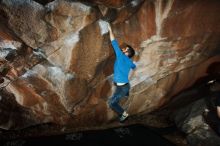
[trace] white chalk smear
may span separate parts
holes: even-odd
[[[107,21],[99,20],[99,24],[101,31],[102,36],[103,35],[107,33],[109,31],[108,28],[109,23]]]

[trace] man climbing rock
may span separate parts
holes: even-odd
[[[116,41],[110,25],[108,25],[111,43],[115,53],[116,57],[116,59],[114,65],[114,78],[113,78],[116,89],[113,95],[110,99],[109,101],[109,105],[119,116],[119,121],[122,122],[123,122],[128,118],[129,114],[119,105],[119,101],[124,97],[128,96],[129,94],[130,86],[128,76],[129,78],[129,75],[130,69],[134,69],[137,67],[136,66],[131,59],[135,54],[135,52],[133,48],[131,46],[127,45],[123,48],[121,50],[120,48],[117,41]]]

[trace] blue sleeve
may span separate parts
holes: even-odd
[[[120,48],[119,47],[117,40],[115,40],[115,39],[111,41],[111,43],[115,52],[116,56],[116,58],[121,56],[122,54],[122,52]]]
[[[132,61],[131,66],[131,68],[134,69],[136,68],[136,66]]]

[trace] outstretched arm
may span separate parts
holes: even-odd
[[[108,27],[110,36],[110,40],[113,41],[115,38],[110,25],[109,23]]]
[[[116,56],[116,58],[118,58],[123,54],[120,48],[119,49],[119,44],[118,43],[115,39],[114,35],[111,28],[110,23],[108,26],[110,37],[111,43],[115,52]]]

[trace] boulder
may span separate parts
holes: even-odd
[[[220,34],[218,9],[220,5],[218,0],[191,1],[185,2],[178,0],[156,0],[152,1],[135,0],[127,2],[111,0],[105,1],[97,0],[91,1],[87,0],[81,1],[55,0],[43,5],[31,0],[1,0],[0,5],[0,20],[5,23],[0,23],[0,35],[1,51],[7,50],[8,46],[15,49],[17,53],[9,62],[12,70],[3,78],[8,80],[1,88],[5,91],[0,93],[1,96],[13,101],[12,103],[17,105],[14,110],[29,113],[30,120],[25,121],[34,121],[27,124],[16,124],[14,117],[2,118],[1,127],[5,129],[18,129],[42,123],[55,123],[63,125],[72,125],[74,129],[79,127],[88,129],[96,127],[100,128],[113,124],[118,125],[115,121],[116,114],[108,107],[107,103],[113,92],[114,88],[112,81],[113,65],[115,57],[109,38],[107,26],[110,22],[114,33],[120,45],[125,42],[133,46],[136,51],[135,61],[138,67],[131,76],[131,91],[129,99],[121,103],[127,109],[131,116],[145,114],[159,110],[168,104],[181,92],[193,85],[199,79],[209,74],[209,66],[214,65],[220,61],[220,53],[219,48]],[[11,111],[0,106],[6,115],[10,115]]]

